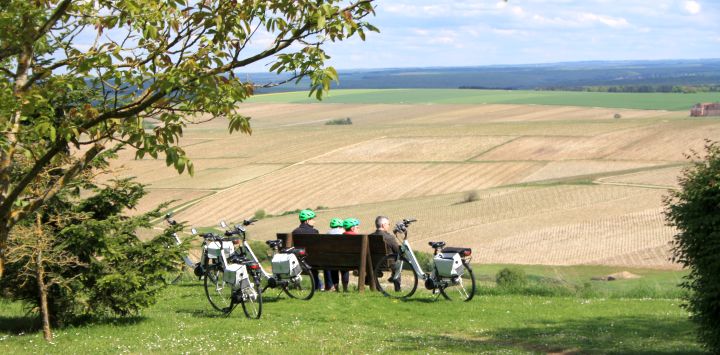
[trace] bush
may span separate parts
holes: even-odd
[[[614,119],[618,119],[622,118],[622,115],[618,113],[615,113],[613,117]]]
[[[351,125],[353,124],[351,119],[348,117],[346,118],[340,118],[326,121],[325,125]]]
[[[6,273],[0,280],[0,289],[5,290],[10,299],[22,301],[32,309],[38,309],[41,305],[35,280],[39,269],[45,277],[43,281],[47,286],[48,315],[52,323],[59,324],[71,322],[83,317],[139,314],[142,309],[155,303],[160,292],[165,286],[166,273],[177,270],[188,247],[187,243],[177,246],[172,234],[182,228],[181,223],[170,227],[149,241],[142,241],[137,234],[138,230],[152,227],[150,221],[161,216],[159,209],[140,215],[131,217],[121,214],[127,208],[133,208],[145,193],[144,186],[129,179],[111,181],[103,188],[88,185],[87,193],[92,196],[81,198],[73,189],[65,189],[42,208],[36,218],[43,223],[42,229],[34,227],[32,219],[23,221],[11,236],[9,245],[13,256],[7,265]],[[34,256],[39,252],[43,254],[42,264],[38,265]]]
[[[702,157],[694,152],[689,158],[694,160],[693,165],[684,171],[679,180],[681,190],[673,191],[664,199],[666,219],[669,225],[675,227],[678,231],[673,240],[673,260],[680,263],[691,271],[680,286],[690,291],[685,299],[687,303],[683,305],[691,314],[691,319],[698,324],[699,338],[711,353],[720,353],[720,303],[718,299],[720,292],[720,262],[718,262],[720,253],[720,145],[708,142],[705,147],[706,156]]]
[[[480,197],[477,191],[469,191],[471,192],[467,192],[464,197],[463,202],[466,203],[474,202],[480,200]]]
[[[430,272],[432,271],[434,267],[433,256],[431,253],[421,252],[415,252],[415,255],[419,265],[420,265],[423,270],[423,271]]]
[[[524,271],[518,268],[505,268],[496,273],[496,282],[499,287],[516,289],[526,286],[528,282],[528,278]]]
[[[260,209],[256,211],[255,210],[254,217],[255,219],[260,220],[266,217],[267,217],[266,211],[264,209]]]

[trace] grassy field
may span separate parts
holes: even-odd
[[[399,104],[525,104],[627,108],[665,110],[688,110],[694,104],[700,102],[712,102],[720,100],[720,95],[715,93],[676,94],[672,93],[605,93],[583,92],[535,91],[522,91],[441,89],[391,89],[387,90],[365,89],[350,89],[348,90],[333,90],[323,101],[328,103]],[[316,102],[315,98],[309,98],[306,92],[290,92],[255,96],[248,102],[261,103],[307,103]]]
[[[592,282],[586,295],[538,296],[528,292],[493,293],[489,278],[504,265],[475,266],[484,291],[468,303],[437,300],[423,289],[407,301],[393,301],[375,293],[357,294],[318,293],[311,301],[291,300],[284,296],[275,300],[276,290],[266,293],[263,317],[259,320],[246,320],[240,308],[227,318],[210,309],[199,282],[187,280],[165,291],[158,304],[135,317],[95,320],[95,324],[76,324],[57,329],[53,344],[44,342],[32,319],[26,317],[18,303],[0,304],[0,352],[8,354],[66,353],[81,354],[130,353],[202,353],[224,351],[265,354],[292,353],[351,354],[380,353],[503,353],[514,354],[537,353],[702,353],[694,338],[694,327],[687,319],[687,313],[680,309],[675,284],[684,273],[636,269],[630,270],[643,278],[608,282]],[[524,266],[532,280],[550,279],[573,283],[586,282],[591,275],[603,275],[620,269],[604,267],[572,267]]]

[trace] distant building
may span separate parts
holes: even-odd
[[[690,112],[690,116],[694,117],[711,116],[720,116],[720,103],[698,103],[691,108]]]

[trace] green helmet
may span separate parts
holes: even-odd
[[[300,211],[299,216],[300,221],[306,221],[312,219],[316,217],[316,215],[312,210],[308,209],[303,209],[305,210]]]
[[[350,230],[352,227],[361,225],[360,224],[360,222],[358,219],[352,218],[348,218],[343,221],[343,228],[346,230]]]
[[[339,227],[343,227],[343,220],[339,218],[332,218],[330,222],[330,227],[333,228]]]

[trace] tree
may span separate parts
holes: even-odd
[[[341,41],[356,35],[364,40],[366,31],[378,30],[363,19],[374,12],[372,1],[303,0],[247,1],[225,0],[8,0],[0,2],[0,168],[0,278],[3,274],[8,238],[13,226],[36,211],[85,170],[97,156],[110,149],[126,146],[136,149],[137,157],[165,155],[166,165],[193,174],[193,165],[177,143],[186,125],[200,119],[193,117],[228,118],[230,131],[251,133],[250,118],[236,111],[237,104],[250,96],[260,84],[244,81],[234,74],[236,70],[264,60],[271,60],[270,72],[293,74],[292,79],[310,78],[310,93],[320,99],[337,77],[335,69],[326,65],[327,56],[322,46],[328,41]],[[251,51],[248,45],[261,32],[274,38],[265,50]],[[89,36],[95,39],[84,48],[78,39]],[[145,130],[148,119],[157,123],[153,129]]]
[[[188,244],[177,245],[172,234],[183,226],[174,225],[148,242],[142,242],[136,233],[139,228],[149,228],[151,220],[160,216],[159,209],[134,217],[122,216],[123,209],[134,207],[144,194],[143,186],[130,180],[116,180],[103,187],[93,186],[90,181],[92,174],[82,174],[36,211],[33,218],[22,219],[9,236],[6,274],[0,281],[0,287],[6,296],[24,303],[41,315],[45,340],[52,340],[51,324],[61,324],[85,317],[135,314],[141,309],[155,303],[158,292],[166,285],[164,277],[167,272],[177,270]],[[77,188],[81,186],[84,192],[81,197]]]
[[[691,313],[691,317],[699,326],[699,338],[712,353],[720,353],[720,269],[720,145],[708,142],[706,146],[706,157],[695,153],[690,157],[694,159],[693,165],[685,171],[679,179],[681,190],[671,192],[664,200],[666,207],[665,215],[669,225],[678,229],[673,241],[673,259],[691,271],[680,285],[689,291],[684,307]]]

